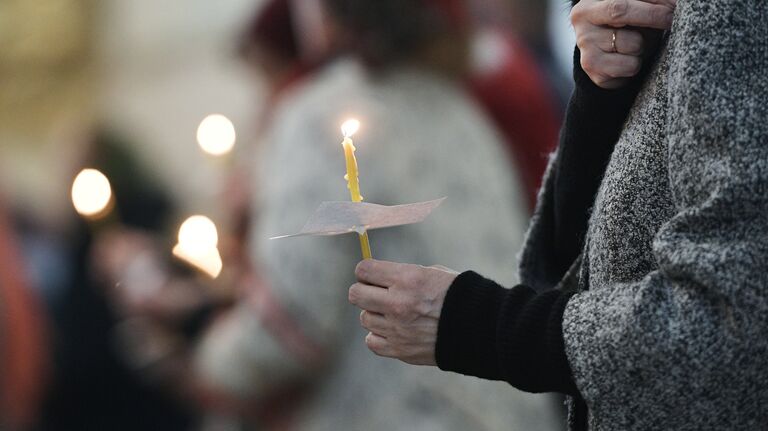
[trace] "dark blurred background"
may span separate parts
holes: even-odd
[[[238,301],[238,285],[251,266],[246,244],[251,221],[258,211],[246,176],[277,105],[285,92],[339,55],[348,40],[329,30],[322,0],[164,0],[2,0],[0,10],[0,430],[198,430],[259,429],[238,404],[199,387],[191,376],[189,357],[197,337],[208,328],[212,316],[226,311]],[[568,5],[558,0],[466,0],[457,19],[452,1],[426,0],[447,15],[449,25],[459,25],[468,48],[455,77],[496,130],[510,159],[509,168],[522,186],[524,211],[531,212],[547,154],[555,148],[560,118],[570,91],[570,69],[573,36],[567,19]],[[98,169],[111,183],[106,193],[93,178],[79,191],[72,189],[77,174],[87,168]],[[179,229],[194,214],[206,216],[191,220],[184,238]],[[75,211],[77,204],[97,207],[92,213]],[[271,429],[290,429],[267,419]]]

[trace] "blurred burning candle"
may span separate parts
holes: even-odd
[[[197,268],[212,278],[217,278],[223,267],[222,260],[217,247],[218,243],[218,233],[215,224],[207,217],[200,215],[196,215],[190,217],[183,222],[179,230],[178,237],[178,243],[173,247],[173,255]]]
[[[349,119],[342,124],[341,129],[344,138],[342,144],[345,154],[347,175],[345,175],[352,202],[362,202],[363,198],[360,192],[358,168],[355,156],[355,148],[351,137],[360,129],[360,122],[355,119]],[[367,232],[364,232],[359,235],[363,259],[371,259],[371,254],[370,245]]]
[[[236,133],[233,123],[225,116],[218,114],[212,114],[204,118],[199,125],[197,131],[197,141],[202,150],[207,153],[214,156],[221,156],[230,152],[234,146],[236,141]]]
[[[106,176],[96,169],[83,169],[76,177],[73,183],[71,191],[72,201],[76,211],[85,218],[93,220],[102,218],[109,212],[112,201],[112,190],[109,181]]]

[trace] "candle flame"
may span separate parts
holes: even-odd
[[[178,240],[179,244],[185,247],[214,248],[218,245],[218,231],[213,221],[207,217],[202,215],[193,215],[185,220],[180,227],[178,234]]]
[[[214,248],[205,250],[201,253],[192,252],[179,244],[175,244],[172,251],[174,256],[188,263],[201,271],[211,278],[214,279],[219,276],[223,268],[223,263],[220,255],[218,249]]]
[[[223,115],[217,114],[212,114],[203,119],[197,129],[197,141],[202,150],[210,155],[219,156],[229,153],[235,145],[236,139],[236,134],[234,126],[230,120]]]
[[[105,214],[112,200],[112,191],[109,181],[106,176],[96,169],[83,169],[76,177],[73,183],[71,191],[71,198],[76,211],[81,215],[88,218],[99,218]]]
[[[185,261],[203,272],[212,278],[217,278],[223,267],[223,263],[217,247],[218,243],[218,233],[215,224],[207,217],[200,215],[195,215],[188,218],[184,221],[179,229],[178,236],[178,243],[173,247],[173,255]]]
[[[350,138],[359,130],[360,126],[360,122],[356,119],[349,119],[342,124],[341,129],[342,133],[345,138]]]

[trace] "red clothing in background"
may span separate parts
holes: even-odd
[[[546,80],[546,75],[527,48],[513,36],[500,30],[483,30],[476,37],[473,49],[473,70],[468,84],[473,94],[501,132],[520,175],[531,211],[535,205],[536,197],[548,160],[548,155],[556,146],[562,116],[556,107],[555,93]]]
[[[25,429],[33,423],[41,397],[47,365],[46,340],[44,336],[44,323],[42,307],[27,284],[23,274],[24,268],[8,223],[0,205],[0,428],[7,427],[14,430]]]

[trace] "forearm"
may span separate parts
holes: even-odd
[[[647,62],[639,74],[625,87],[615,90],[602,89],[592,82],[580,66],[580,53],[577,47],[574,54],[574,72],[575,88],[567,109],[557,151],[547,169],[520,263],[521,279],[539,292],[555,285],[582,251],[590,212],[607,164],[623,126],[640,88],[647,76],[652,62]]]
[[[440,320],[436,350],[437,363],[441,369],[493,380],[504,380],[519,389],[531,392],[559,392],[570,394],[577,394],[565,354],[562,327],[563,311],[573,293],[556,290],[539,293],[522,284],[508,290],[474,272],[468,271],[458,276],[447,293]]]

